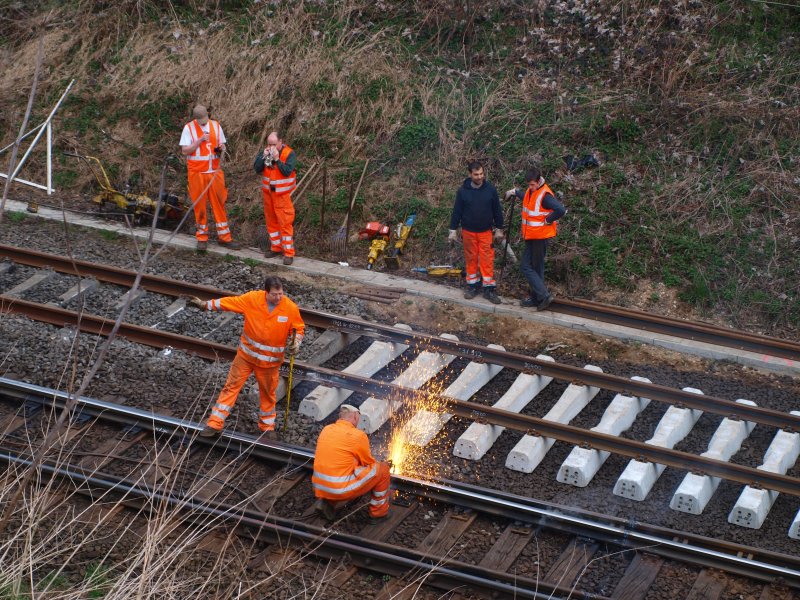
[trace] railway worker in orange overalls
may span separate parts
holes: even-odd
[[[283,255],[283,264],[291,266],[295,252],[293,233],[293,224],[295,212],[290,193],[296,188],[296,156],[293,150],[281,140],[277,132],[273,131],[268,135],[266,148],[257,155],[254,164],[254,170],[262,176],[262,186],[263,206],[270,247],[264,254],[268,258]]]
[[[314,507],[330,521],[335,517],[332,502],[351,500],[370,492],[369,515],[373,520],[388,517],[389,506],[390,466],[385,462],[379,462],[371,455],[367,434],[357,428],[360,418],[360,411],[352,405],[343,404],[340,408],[338,421],[323,428],[317,442],[313,467],[312,484],[315,496],[319,499]]]
[[[217,121],[210,120],[207,109],[200,104],[193,108],[193,120],[184,126],[180,140],[182,154],[187,157],[188,190],[193,206],[196,224],[196,249],[201,252],[207,250],[208,234],[208,202],[210,202],[216,226],[218,244],[234,250],[241,248],[240,244],[232,239],[231,231],[225,209],[227,193],[223,171],[220,167],[220,157],[226,148],[226,139],[221,126]]]
[[[458,226],[462,228],[462,239],[465,258],[467,290],[463,298],[472,299],[483,290],[483,297],[495,305],[502,302],[496,292],[496,283],[494,277],[494,259],[493,238],[499,241],[503,239],[503,216],[497,191],[493,185],[486,180],[483,166],[479,161],[473,161],[468,164],[469,176],[458,190],[452,212],[448,239],[451,244],[456,243]]]
[[[279,368],[284,360],[284,353],[295,354],[299,349],[304,333],[304,324],[297,305],[283,294],[283,284],[278,277],[270,276],[265,279],[264,290],[254,290],[238,296],[225,297],[204,302],[194,296],[190,303],[206,311],[226,311],[244,314],[244,325],[237,352],[229,371],[227,379],[212,410],[206,426],[200,433],[200,437],[214,437],[220,434],[234,406],[241,389],[252,372],[258,383],[260,402],[260,415],[258,426],[264,438],[275,441],[276,393],[279,377]],[[290,334],[294,328],[295,332],[293,345]]]

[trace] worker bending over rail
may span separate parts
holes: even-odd
[[[339,417],[335,423],[328,425],[321,431],[317,443],[313,467],[312,484],[315,496],[319,499],[314,507],[330,521],[335,517],[332,502],[351,500],[370,492],[369,514],[373,520],[388,517],[389,507],[390,465],[385,462],[379,462],[371,455],[367,434],[357,428],[360,418],[360,411],[352,405],[343,404],[340,408]]]
[[[284,359],[284,352],[293,355],[298,351],[304,334],[304,324],[297,305],[283,294],[283,283],[278,277],[270,276],[265,279],[264,290],[254,290],[238,296],[225,297],[204,302],[195,296],[189,302],[202,310],[235,312],[244,315],[244,325],[236,355],[231,365],[226,382],[211,412],[207,425],[200,433],[200,437],[214,437],[220,434],[234,406],[241,389],[252,372],[258,383],[260,402],[260,415],[258,426],[265,440],[275,440],[276,393],[279,377],[279,368]],[[295,333],[287,342],[293,329]]]

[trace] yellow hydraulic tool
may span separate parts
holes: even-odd
[[[375,263],[384,251],[389,242],[389,237],[380,236],[372,240],[368,256],[368,262],[367,269],[371,271]]]
[[[135,224],[140,224],[152,218],[158,203],[145,194],[132,193],[128,190],[120,191],[113,187],[101,162],[97,157],[64,152],[65,155],[79,158],[85,162],[96,180],[101,191],[93,197],[93,202],[104,208],[106,204],[112,204],[124,214],[132,217]],[[179,198],[173,194],[164,193],[158,217],[159,221],[179,222],[183,217],[185,209],[181,204]]]
[[[416,214],[412,213],[404,223],[398,225],[394,243],[392,247],[386,254],[384,259],[387,268],[391,270],[397,270],[399,267],[399,258],[402,253],[407,241],[410,236],[414,226],[416,218]]]

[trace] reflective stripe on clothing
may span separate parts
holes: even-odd
[[[276,163],[274,162],[269,166],[264,166],[262,177],[262,190],[266,192],[272,192],[279,195],[288,194],[296,188],[296,171],[293,170],[288,177],[282,174]],[[279,155],[279,161],[285,163],[292,151],[289,146],[284,145]]]
[[[484,286],[492,287],[496,285],[493,274],[495,253],[492,245],[493,241],[493,234],[491,229],[483,232],[471,232],[462,229],[462,238],[465,258],[466,274],[466,281],[468,285],[476,286],[481,281]]]
[[[205,142],[200,143],[192,154],[187,156],[187,170],[202,173],[213,173],[219,169],[219,157],[214,153],[214,149],[218,147],[222,138],[220,125],[217,121],[209,120],[209,140]],[[195,119],[187,125],[193,144],[197,142],[204,134],[202,127]]]
[[[555,236],[557,232],[557,227],[556,223],[547,223],[545,218],[553,212],[542,206],[542,201],[547,193],[554,195],[547,185],[544,184],[536,190],[527,189],[524,197],[521,214],[523,239],[527,240],[534,239],[547,239]]]
[[[277,357],[259,353],[249,348],[240,342],[238,349],[243,352],[247,355],[258,361],[269,363],[283,363],[283,357]]]
[[[293,224],[295,213],[290,194],[282,194],[262,189],[264,215],[267,229],[270,234],[271,250],[282,253],[287,257],[293,257],[295,253],[293,241]],[[281,241],[285,238],[292,238],[292,243],[288,249]],[[273,233],[278,234],[276,238],[272,237]]]

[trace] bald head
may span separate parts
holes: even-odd
[[[280,137],[277,131],[272,131],[268,136],[267,141],[267,145],[270,146],[277,146],[281,141]]]
[[[347,421],[351,423],[355,426],[357,426],[360,420],[360,411],[354,406],[346,404],[340,405],[339,415],[339,419]]]
[[[198,121],[201,125],[205,125],[209,120],[207,108],[205,106],[197,104],[193,109],[193,118]]]

